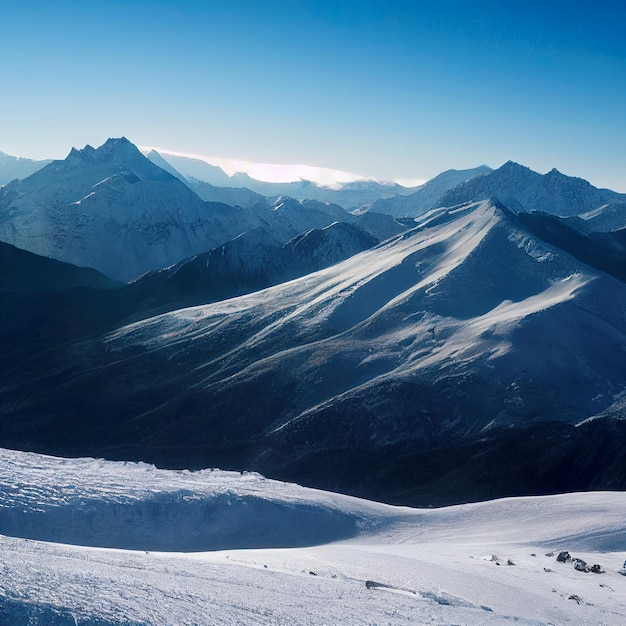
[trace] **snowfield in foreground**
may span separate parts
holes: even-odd
[[[626,494],[611,492],[587,493],[546,497],[516,498],[430,510],[389,506],[269,480],[258,475],[219,471],[183,472],[159,470],[149,465],[86,459],[61,459],[0,449],[0,623],[5,624],[387,624],[623,624],[626,620],[626,577],[619,573],[626,555]],[[600,568],[603,574],[577,570],[573,562],[557,562],[561,550]]]

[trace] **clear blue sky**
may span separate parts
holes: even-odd
[[[0,150],[17,156],[63,158],[73,146],[100,145],[107,137],[125,135],[134,143],[181,151],[257,161],[307,163],[386,179],[428,178],[445,169],[471,167],[484,163],[496,167],[511,158],[543,173],[555,166],[564,173],[586,178],[595,184],[626,192],[626,1],[456,1],[262,0],[184,1],[54,1],[6,0],[0,10]]]

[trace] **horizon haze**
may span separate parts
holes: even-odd
[[[380,180],[424,181],[447,169],[465,169],[485,163],[494,168],[511,159],[543,173],[553,169],[626,193],[626,126],[622,120],[626,104],[626,8],[618,2],[541,3],[533,1],[513,6],[487,0],[464,2],[298,1],[176,3],[134,1],[84,4],[69,0],[53,4],[34,0],[3,8],[5,54],[0,66],[10,96],[0,101],[0,151],[32,159],[64,158],[72,146],[101,145],[107,137],[126,136],[139,145],[255,163],[294,164],[337,170]]]

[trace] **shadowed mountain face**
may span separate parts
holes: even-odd
[[[149,460],[172,466],[216,466],[256,469],[274,476],[388,500],[427,503],[489,496],[609,485],[608,467],[623,467],[623,454],[608,464],[601,459],[603,442],[623,439],[621,394],[626,382],[626,286],[533,234],[516,215],[484,201],[424,215],[410,231],[316,273],[246,296],[162,315],[64,344],[6,369],[0,394],[0,444],[67,455],[84,454]],[[579,449],[578,466],[565,477],[565,454]],[[545,452],[540,462],[528,458],[533,448]],[[500,473],[497,481],[484,482],[495,467]],[[293,242],[293,249],[309,245],[306,238]],[[597,414],[604,417],[577,426]],[[535,468],[533,477],[519,478]]]
[[[121,325],[180,308],[213,302],[245,294],[289,280],[329,266],[377,244],[377,238],[356,225],[337,222],[323,229],[313,229],[282,245],[262,228],[250,231],[217,248],[158,271],[148,273],[132,283],[123,286],[88,268],[81,268],[27,252],[6,244],[0,244],[0,340],[4,348],[0,361],[14,367],[24,355],[50,350],[63,343],[114,329]]]
[[[586,227],[582,233],[579,229],[580,220],[569,221],[544,213],[535,212],[531,214],[519,214],[519,221],[537,236],[547,242],[557,246],[582,262],[610,275],[626,283],[626,230],[611,232],[586,232]]]
[[[89,287],[99,289],[113,288],[120,285],[107,277],[90,268],[83,268],[36,255],[7,244],[0,242],[0,292],[44,292],[57,291],[79,287]]]

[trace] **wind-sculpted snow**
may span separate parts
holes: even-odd
[[[0,451],[0,534],[61,543],[140,550],[181,551],[198,551],[245,548],[296,547],[326,543],[354,536],[367,520],[340,510],[330,495],[311,500],[308,490],[265,479],[258,474],[207,470],[196,472],[159,470],[150,465],[87,459],[65,460],[7,451]]]
[[[626,616],[625,578],[619,574],[624,557],[626,495],[618,492],[583,493],[537,498],[514,498],[436,509],[394,507],[269,480],[258,475],[219,471],[185,472],[158,470],[149,465],[85,459],[62,459],[0,449],[0,618],[0,624],[48,626],[82,625],[315,624],[461,624],[473,625],[622,624]],[[145,546],[161,532],[161,551],[101,548],[97,531],[109,524],[122,545],[132,545],[143,528]],[[219,549],[206,552],[175,552],[201,528],[230,540]],[[580,571],[555,559],[561,549],[598,566],[603,574]],[[211,516],[186,521],[188,502],[211,502]],[[4,523],[11,517],[38,522],[9,532]],[[316,543],[305,548],[300,538],[319,526]],[[26,539],[25,529],[45,532],[48,541]],[[251,497],[272,506],[246,510]],[[84,509],[97,509],[103,520],[87,519]],[[162,497],[165,508],[150,506],[155,493]],[[72,533],[80,545],[66,543]],[[277,528],[283,537],[276,550]]]

